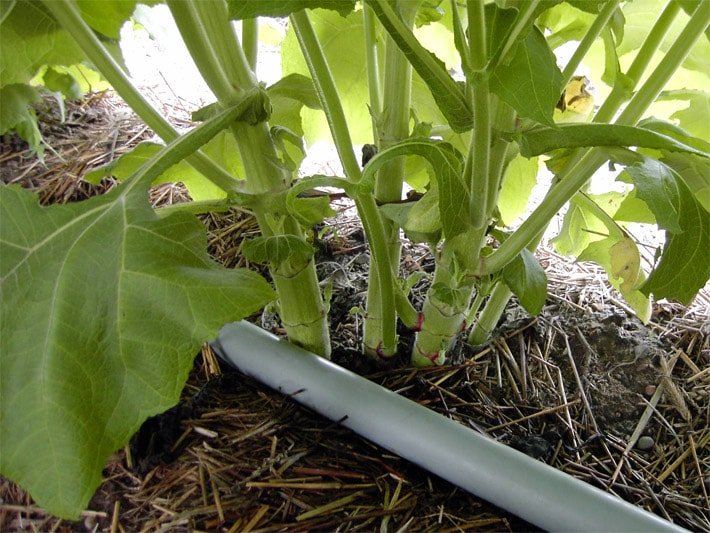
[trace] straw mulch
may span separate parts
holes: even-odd
[[[606,285],[600,269],[560,257],[545,249],[539,255],[551,282],[549,301],[539,318],[531,319],[512,301],[493,341],[476,351],[460,343],[453,352],[453,365],[421,370],[407,368],[404,356],[383,369],[356,356],[361,320],[350,308],[363,305],[368,257],[361,231],[343,204],[340,216],[315,234],[321,278],[333,283],[331,314],[335,347],[334,360],[405,396],[523,452],[691,530],[710,530],[710,323],[710,295],[702,292],[689,310],[672,304],[657,304],[651,323],[645,327],[629,314],[619,296]],[[25,492],[7,480],[0,480],[0,530],[213,531],[398,531],[529,530],[533,527],[403,460],[219,363],[207,345],[198,356],[180,404],[163,416],[149,421],[129,445],[108,460],[104,482],[79,522],[60,521],[42,512]],[[92,188],[79,179],[89,169],[112,159],[150,134],[111,97],[96,96],[70,106],[71,123],[59,126],[48,113],[43,128],[52,148],[43,167],[15,140],[5,138],[0,153],[2,182],[16,182],[38,191],[43,202],[66,202],[102,192],[114,185],[109,179]],[[241,240],[257,231],[253,219],[235,212],[202,218],[209,230],[211,254],[228,266],[245,265],[238,251]],[[402,254],[405,271],[431,271],[432,261],[421,248],[410,247]],[[162,186],[153,192],[154,203],[176,202],[188,198],[182,186]],[[265,312],[255,321],[278,332],[272,316]],[[416,285],[412,296],[420,298],[427,285]],[[402,330],[403,345],[412,339]]]

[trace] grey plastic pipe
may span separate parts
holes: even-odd
[[[290,344],[246,321],[225,325],[213,347],[221,356],[240,371],[287,395],[333,421],[337,421],[375,443],[468,491],[546,530],[553,531],[628,532],[685,531],[671,523],[464,426],[313,354]]]

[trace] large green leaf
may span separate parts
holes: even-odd
[[[532,315],[537,315],[541,311],[547,296],[547,278],[545,272],[531,251],[524,249],[515,259],[505,266],[502,273],[505,283],[518,298],[522,306]]]
[[[521,42],[517,44],[508,62],[500,64],[491,74],[490,83],[491,90],[517,111],[520,117],[534,120],[540,124],[554,125],[553,112],[563,89],[562,74],[556,63],[556,59],[541,32],[534,27]]]
[[[629,126],[595,123],[586,124],[574,123],[558,124],[556,128],[539,127],[523,132],[519,141],[521,154],[526,157],[531,157],[562,148],[574,148],[600,146],[633,146],[691,153],[706,157],[710,155],[704,151],[683,143],[669,136],[644,128]]]
[[[355,0],[274,0],[260,1],[250,0],[246,1],[242,0],[227,0],[230,18],[236,20],[254,18],[259,16],[278,17],[285,17],[297,11],[304,9],[310,9],[321,8],[336,11],[343,17],[352,12],[355,6]]]
[[[640,290],[646,294],[653,293],[656,297],[676,299],[685,304],[689,303],[698,291],[703,287],[710,277],[710,214],[697,200],[683,180],[678,177],[672,169],[657,161],[650,159],[626,168],[636,185],[638,197],[645,201],[653,212],[660,227],[666,230],[666,241],[660,260]]]
[[[76,519],[101,481],[101,471],[108,456],[127,442],[146,418],[175,405],[200,344],[212,338],[226,321],[241,319],[274,298],[274,293],[263,278],[248,270],[227,270],[208,258],[204,226],[191,215],[175,214],[159,220],[148,203],[147,192],[151,179],[198,147],[243,112],[245,106],[240,104],[174,142],[132,178],[106,195],[73,204],[41,207],[33,194],[15,187],[0,187],[0,274],[2,335],[0,339],[0,472],[28,489],[38,504],[57,516]]]

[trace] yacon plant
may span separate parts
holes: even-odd
[[[168,0],[167,5],[189,51],[217,101],[192,115],[202,125],[180,136],[129,81],[114,52],[118,28],[133,12],[134,2],[3,2],[0,62],[3,129],[13,128],[40,146],[29,105],[36,97],[38,73],[58,72],[71,78],[73,64],[83,61],[98,71],[166,144],[144,144],[86,179],[112,174],[123,182],[107,195],[75,204],[40,207],[35,196],[16,187],[0,187],[0,279],[2,295],[0,470],[29,490],[38,503],[59,516],[76,517],[100,482],[105,458],[126,443],[144,419],[176,403],[196,350],[226,322],[247,316],[274,299],[289,340],[327,358],[330,350],[326,309],[305,231],[331,214],[327,197],[303,194],[323,186],[342,188],[356,203],[372,257],[362,350],[373,357],[388,358],[397,351],[397,319],[418,332],[411,357],[414,365],[441,364],[458,333],[470,327],[469,343],[485,342],[512,293],[531,314],[539,312],[546,298],[546,278],[533,253],[552,217],[569,205],[557,244],[561,251],[602,264],[612,282],[642,319],[648,319],[652,297],[689,302],[710,276],[708,95],[699,84],[706,83],[710,13],[699,0],[621,4],[620,0],[458,2],[373,0],[206,1]],[[247,209],[255,215],[262,234],[242,246],[246,257],[269,266],[273,287],[254,272],[222,269],[207,257],[204,231],[195,214],[231,208]],[[288,17],[291,22],[282,49],[285,76],[277,84],[264,88],[254,74],[258,51],[258,17]],[[437,264],[423,307],[416,310],[406,294],[416,279],[399,279],[400,229],[409,239],[428,244]],[[330,133],[346,175],[296,178],[307,142]],[[655,223],[666,232],[666,243],[651,268],[645,268],[627,222]],[[152,210],[147,188],[161,181],[184,181],[195,201]],[[605,164],[621,168],[625,192],[594,196],[586,187],[591,175]],[[523,214],[542,160],[555,176],[541,203],[513,230],[509,222]],[[609,93],[594,111],[585,78],[576,73],[583,59],[593,60]],[[674,110],[673,122],[650,116],[663,101],[688,101],[688,110]],[[654,23],[646,32],[624,23],[641,8]],[[552,49],[569,42],[577,45],[561,70]],[[686,87],[663,91],[673,76],[690,80]],[[418,193],[403,200],[405,181]],[[241,39],[231,21],[241,20]]]

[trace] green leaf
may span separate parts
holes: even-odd
[[[582,261],[592,261],[603,267],[607,273],[608,278],[613,287],[619,291],[632,308],[642,322],[647,323],[651,315],[651,303],[649,297],[639,290],[639,286],[643,283],[645,276],[640,267],[640,255],[635,242],[622,232],[614,232],[607,238],[590,243],[584,251],[577,258]]]
[[[541,311],[547,296],[547,278],[545,272],[531,251],[524,249],[514,260],[504,267],[502,274],[505,282],[511,290],[518,298],[522,306],[532,315],[537,315]]]
[[[356,0],[275,0],[261,1],[227,0],[230,18],[236,20],[254,18],[259,16],[274,17],[286,17],[295,12],[304,9],[312,9],[319,8],[336,11],[344,17],[351,13],[355,7]]]
[[[3,21],[0,30],[2,37],[2,46],[0,46],[0,84],[5,85],[17,83],[28,83],[42,65],[71,65],[79,62],[85,57],[70,35],[64,31],[39,2],[25,1],[17,2]]]
[[[385,204],[379,207],[383,215],[403,229],[408,238],[414,242],[431,243],[437,243],[440,239],[442,227],[440,217],[438,191],[437,187],[433,187],[424,196],[415,203]]]
[[[280,80],[267,88],[267,94],[271,97],[280,96],[295,100],[312,109],[321,109],[321,107],[315,87],[312,80],[308,77],[297,73],[293,73],[284,77]]]
[[[710,140],[710,93],[706,91],[670,91],[666,94],[672,98],[681,96],[690,103],[686,108],[677,111],[671,115],[672,119],[678,120],[680,126],[687,131],[696,137],[707,141]]]
[[[16,3],[16,0],[6,0],[0,3],[0,25],[4,21],[11,11]]]
[[[385,163],[394,158],[409,155],[415,155],[425,158],[434,170],[434,174],[437,182],[438,194],[439,213],[445,237],[451,238],[467,230],[470,226],[468,207],[469,194],[467,185],[462,176],[462,170],[463,166],[461,154],[448,143],[426,139],[409,139],[381,151],[365,167],[362,180],[363,186],[374,183],[375,173]]]
[[[322,196],[296,198],[289,204],[289,208],[295,216],[301,220],[305,226],[309,227],[322,222],[325,218],[332,217],[336,215],[335,211],[330,207],[330,199],[327,194]]]
[[[654,214],[660,227],[666,230],[666,242],[659,262],[640,289],[646,295],[653,293],[657,298],[671,298],[687,304],[705,284],[710,276],[710,214],[697,200],[683,180],[676,176],[674,171],[660,162],[650,159],[646,159],[641,163],[626,168],[633,179],[637,189],[637,195],[646,202]]]
[[[450,286],[442,282],[437,282],[432,285],[430,291],[430,296],[438,300],[448,306],[454,309],[458,309],[465,308],[470,297],[471,291],[470,289],[464,287],[460,288]]]
[[[65,72],[61,72],[51,67],[49,67],[43,75],[43,80],[45,87],[51,91],[61,93],[65,99],[72,100],[81,97],[82,93],[79,84],[73,76]]]
[[[596,17],[591,13],[585,12],[584,8],[589,3],[585,2],[574,3],[566,2],[555,6],[547,10],[538,18],[537,22],[540,27],[549,30],[550,34],[547,38],[550,47],[554,49],[570,41],[580,41]]]
[[[574,148],[598,146],[634,146],[672,151],[679,151],[691,153],[706,157],[710,157],[708,153],[678,141],[673,138],[645,128],[597,123],[583,124],[575,123],[558,124],[556,128],[539,127],[523,132],[520,139],[520,153],[526,157],[531,157],[562,148]]]
[[[101,480],[101,471],[108,456],[126,443],[145,419],[176,404],[199,345],[212,338],[223,323],[252,314],[275,296],[263,278],[247,270],[227,270],[208,258],[205,227],[191,215],[178,213],[159,219],[150,206],[146,193],[153,177],[188,155],[241,114],[250,102],[248,97],[214,119],[174,141],[131,179],[105,195],[74,204],[40,207],[34,194],[15,187],[0,187],[0,319],[4,327],[0,343],[0,381],[3,401],[0,407],[0,472],[29,490],[37,503],[56,516],[77,519]]]
[[[0,134],[15,130],[41,158],[45,148],[42,143],[42,137],[37,124],[37,118],[33,106],[42,100],[37,89],[28,85],[20,84],[13,84],[0,87]]]
[[[331,70],[341,101],[353,142],[357,144],[372,142],[372,123],[367,106],[369,98],[364,46],[353,46],[353,43],[364,43],[363,14],[357,11],[345,18],[330,10],[317,10],[309,13],[313,26]],[[330,132],[325,115],[320,111],[308,108],[303,108],[291,98],[286,98],[282,95],[275,95],[272,99],[276,115],[278,115],[277,100],[281,98],[289,105],[288,122],[276,122],[298,133],[301,126],[294,127],[293,112],[300,113],[303,121],[302,129],[308,144],[325,139],[330,140]],[[281,49],[283,74],[287,76],[294,73],[305,75],[309,73],[293,29],[289,27]]]
[[[61,517],[77,519],[101,481],[101,471],[108,456],[124,445],[145,419],[176,404],[200,344],[214,337],[221,324],[252,314],[273,298],[273,292],[261,277],[249,271],[222,269],[207,256],[205,228],[193,217],[177,214],[159,221],[144,196],[128,193],[124,187],[80,203],[42,208],[33,194],[9,186],[0,188],[1,214],[0,265],[3,332],[0,371],[3,401],[0,422],[1,472],[28,489],[40,506]]]
[[[599,240],[608,235],[609,229],[606,223],[599,219],[597,212],[589,207],[588,203],[576,196],[570,201],[568,210],[563,219],[563,225],[558,235],[552,241],[556,250],[563,255],[578,257],[592,242]],[[611,217],[617,210],[623,199],[623,194],[616,192],[611,192],[600,195],[586,195],[590,199],[600,207]]]
[[[532,190],[536,184],[539,170],[538,158],[527,159],[519,155],[508,165],[499,195],[497,206],[504,224],[509,226],[520,216],[524,214],[528,204]]]
[[[631,190],[625,197],[614,214],[613,217],[615,221],[626,222],[634,222],[639,223],[656,224],[655,217],[644,201],[638,198],[635,190]]]
[[[563,89],[562,73],[557,66],[555,57],[541,32],[534,27],[524,40],[519,43],[514,50],[508,63],[498,65],[491,74],[490,83],[491,90],[517,111],[520,117],[534,120],[542,124],[554,126],[553,112]]]
[[[673,153],[669,153],[661,159],[661,162],[674,170],[685,182],[700,204],[708,211],[710,211],[710,159],[699,157],[691,154]]]
[[[300,236],[288,235],[261,236],[242,242],[241,250],[245,257],[249,260],[256,263],[272,263],[277,265],[287,261],[291,262],[298,261],[308,261],[314,255],[314,249]]]
[[[86,182],[97,184],[102,178],[111,176],[120,181],[128,179],[161,150],[164,146],[156,143],[148,142],[142,142],[128,152],[108,164],[93,170],[82,177]],[[227,193],[212,183],[185,161],[180,161],[155,178],[152,185],[167,183],[181,182],[185,185],[192,199],[196,201],[225,198]],[[239,156],[232,135],[228,132],[222,132],[202,148],[204,152],[215,156],[215,160],[221,163],[229,170],[236,170],[241,171],[241,161],[236,165],[225,165],[225,160]]]
[[[111,39],[116,40],[120,40],[120,31],[123,23],[129,19],[133,13],[137,2],[136,0],[105,0],[98,2],[95,0],[77,0],[77,5],[83,18],[91,28]]]
[[[683,215],[680,210],[680,190],[677,186],[677,180],[669,168],[655,160],[648,159],[643,163],[627,167],[626,171],[631,177],[636,187],[637,196],[645,202],[653,212],[659,226],[673,233],[682,233],[681,219]]]

